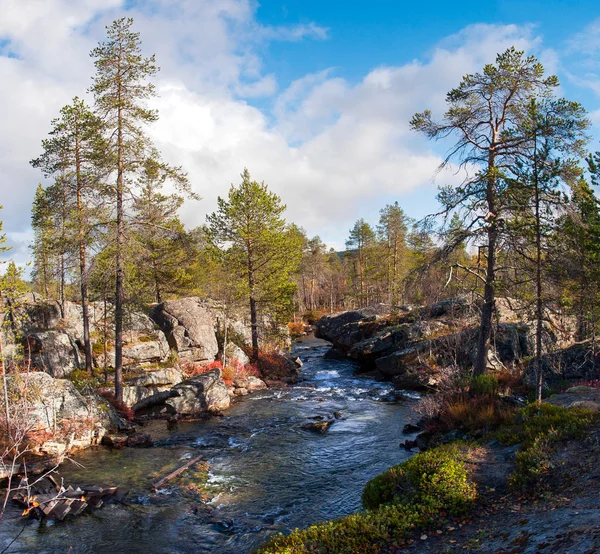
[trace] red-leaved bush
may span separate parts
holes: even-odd
[[[264,378],[276,380],[280,380],[289,375],[290,369],[290,361],[283,355],[275,351],[261,351],[258,355],[258,359],[256,363],[257,369]]]
[[[115,398],[115,397],[112,391],[104,389],[105,390],[99,390],[98,394],[106,400],[115,410],[120,416],[124,418],[128,421],[133,421],[134,417],[134,411],[123,402]]]
[[[214,369],[218,369],[223,370],[222,362],[218,360],[205,364],[197,362],[187,362],[180,365],[187,379],[192,377],[206,373]]]
[[[222,361],[218,360],[205,364],[190,362],[181,365],[187,379],[205,373],[214,369],[220,369],[222,373],[222,379],[226,384],[231,385],[235,379],[251,376],[261,377],[260,372],[256,366],[252,364],[242,364],[238,359],[234,359],[227,361],[227,365],[223,367]]]

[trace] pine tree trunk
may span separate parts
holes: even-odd
[[[84,349],[85,359],[85,368],[91,375],[92,371],[92,352],[90,330],[88,292],[88,280],[87,263],[83,209],[82,192],[83,182],[81,172],[81,166],[79,140],[79,125],[77,120],[75,149],[76,163],[77,197],[77,205],[79,233],[79,254],[80,276],[80,285],[82,308]]]
[[[119,85],[118,94],[119,106],[118,110],[117,163],[117,230],[116,275],[115,306],[115,398],[122,401],[123,397],[122,377],[123,324],[124,284],[123,249],[125,241],[124,230],[123,181],[124,177],[123,142],[123,118],[121,100],[121,88]]]
[[[257,361],[259,353],[258,331],[257,312],[255,294],[255,279],[252,254],[252,246],[249,244],[248,253],[248,260],[247,264],[248,268],[249,298],[250,307],[251,325],[252,355],[253,361]]]
[[[496,178],[494,174],[495,166],[495,155],[492,150],[489,155],[488,166],[487,200],[488,210],[488,247],[487,268],[484,289],[484,303],[482,309],[476,361],[474,367],[474,375],[480,375],[487,372],[488,354],[491,342],[493,312],[495,305],[495,281],[496,247],[498,231],[495,198]]]
[[[3,402],[5,407],[5,414],[7,430],[7,434],[10,440],[12,436],[11,421],[9,405],[9,399],[7,381],[6,369],[4,356],[3,339],[2,334],[2,330],[0,327],[0,364],[2,371]],[[2,302],[2,296],[0,293],[0,306]]]
[[[536,138],[534,157],[534,180],[535,194],[534,198],[535,204],[535,234],[536,256],[536,342],[535,363],[537,382],[537,400],[538,404],[542,402],[543,382],[542,353],[543,310],[542,293],[542,269],[541,246],[540,196],[539,191],[537,160],[537,136]]]

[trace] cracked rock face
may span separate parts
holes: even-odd
[[[177,350],[180,360],[187,361],[213,361],[218,353],[218,345],[214,327],[214,321],[209,307],[202,299],[195,297],[189,297],[165,302],[155,307],[152,313],[151,317],[164,331],[168,342],[171,348]]]

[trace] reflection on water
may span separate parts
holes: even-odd
[[[323,359],[328,347],[325,342],[312,340],[297,344],[294,354],[304,361],[299,385],[282,390],[261,392],[246,398],[228,411],[225,417],[180,425],[176,431],[167,431],[164,422],[154,422],[150,431],[158,443],[153,448],[114,450],[99,448],[82,452],[75,460],[85,467],[65,464],[60,473],[69,484],[115,483],[130,490],[127,505],[108,505],[92,514],[61,523],[41,524],[32,520],[8,552],[79,553],[188,553],[243,554],[261,543],[268,535],[344,515],[360,509],[360,494],[366,481],[391,465],[401,462],[408,455],[398,447],[401,431],[410,410],[410,400],[397,403],[382,402],[391,392],[391,385],[354,376],[355,365],[352,361]],[[176,482],[155,494],[150,491],[151,483],[199,453],[211,464],[208,479],[209,498],[206,506],[182,493]],[[0,525],[0,549],[7,545],[23,526],[14,508]],[[309,417],[320,416],[330,417],[333,412],[342,413],[324,436],[300,428]]]

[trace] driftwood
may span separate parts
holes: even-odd
[[[175,478],[182,473],[187,469],[202,460],[202,456],[199,456],[189,461],[184,465],[166,476],[154,484],[152,488],[155,490],[159,488],[170,481]]]
[[[87,509],[92,510],[101,507],[105,501],[109,499],[120,502],[127,493],[117,487],[94,487],[74,488],[70,486],[66,488],[58,483],[52,476],[47,476],[53,487],[43,488],[38,488],[34,491],[29,490],[27,481],[23,479],[19,488],[28,492],[19,492],[13,496],[13,500],[24,508],[23,515],[33,516],[39,518],[55,519],[61,521],[68,515],[77,516]]]

